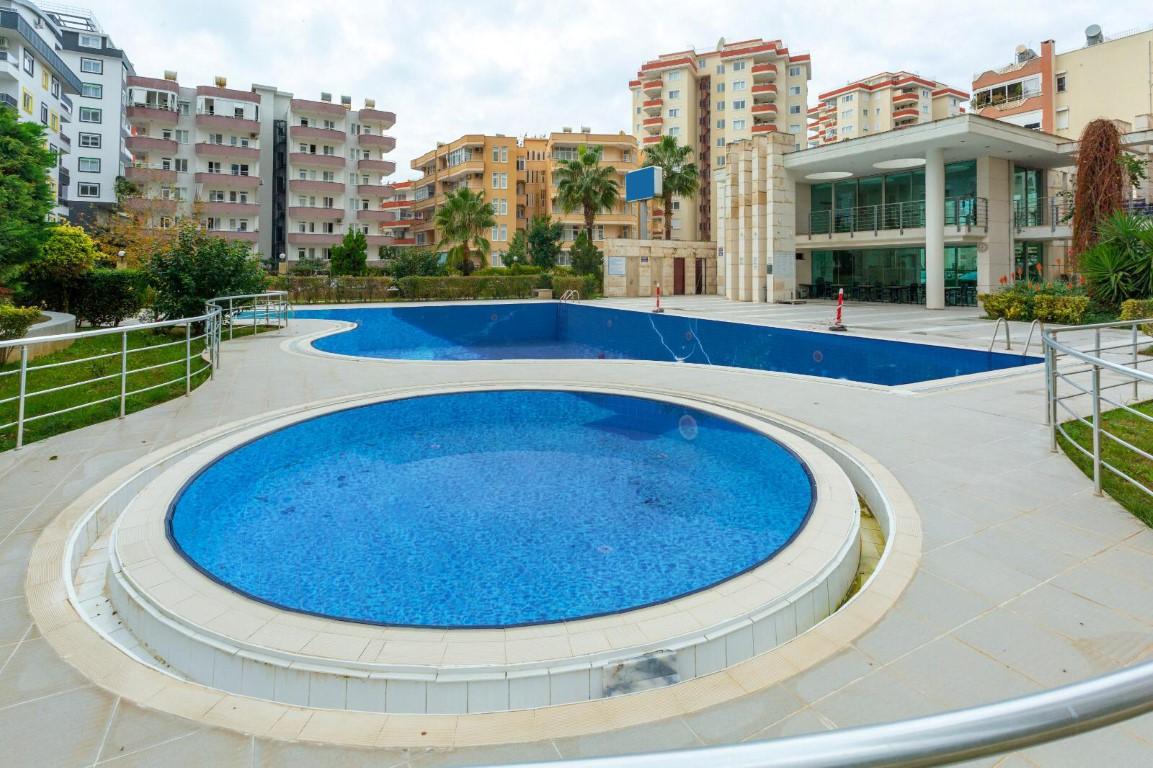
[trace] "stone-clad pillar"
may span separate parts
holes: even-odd
[[[926,308],[931,309],[943,309],[945,305],[945,288],[944,201],[945,179],[943,157],[943,149],[934,147],[926,152],[925,179],[926,186],[925,195]]]

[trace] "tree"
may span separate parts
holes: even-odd
[[[175,240],[147,259],[144,270],[155,293],[153,308],[161,319],[172,319],[202,315],[209,299],[222,296],[257,293],[263,290],[266,278],[266,272],[244,242],[230,242],[198,230],[191,223],[180,227]]]
[[[1090,294],[1103,304],[1118,306],[1127,299],[1143,299],[1153,296],[1153,220],[1143,216],[1134,216],[1119,212],[1101,222],[1097,231],[1098,242],[1081,254],[1081,270],[1088,283]]]
[[[693,149],[688,146],[679,146],[675,136],[663,136],[658,143],[646,149],[643,167],[655,166],[662,169],[662,188],[664,235],[665,240],[671,240],[672,224],[672,197],[693,198],[698,191],[700,180],[698,169],[692,161]]]
[[[1070,253],[1071,270],[1076,271],[1077,259],[1097,243],[1101,224],[1122,208],[1124,188],[1127,182],[1127,173],[1123,164],[1119,130],[1110,120],[1098,119],[1088,123],[1081,136],[1078,153],[1076,187],[1074,199],[1072,247]]]
[[[19,122],[16,110],[0,107],[0,281],[4,278],[12,267],[30,261],[36,257],[39,247],[46,237],[48,226],[46,221],[54,202],[48,174],[56,165],[56,154],[47,149],[43,125],[33,122]]]
[[[563,226],[546,215],[539,215],[532,218],[527,237],[529,254],[532,263],[545,271],[553,268],[561,251],[560,241],[563,235]]]
[[[585,232],[581,232],[577,237],[570,250],[571,261],[573,271],[578,274],[595,276],[598,280],[603,280],[603,253],[594,245]]]
[[[527,263],[529,250],[528,239],[524,230],[518,229],[514,234],[504,258],[504,266],[509,267],[519,264],[523,264]]]
[[[367,254],[367,240],[365,235],[360,229],[353,229],[345,235],[341,243],[330,250],[330,272],[331,276],[348,275],[362,275],[366,272]]]
[[[476,266],[485,267],[490,249],[490,241],[483,235],[496,225],[491,205],[485,201],[483,192],[474,192],[462,186],[448,195],[444,204],[436,211],[435,228],[442,233],[437,248],[448,248],[448,261],[451,266],[458,268],[467,276]],[[478,263],[473,263],[474,252]]]
[[[601,165],[603,147],[599,145],[579,145],[577,159],[563,162],[556,170],[557,183],[557,203],[566,214],[581,209],[586,229],[591,240],[596,215],[603,211],[611,211],[619,199],[619,185],[616,178],[618,173],[614,167]]]
[[[73,312],[73,301],[82,287],[86,277],[96,265],[98,253],[92,240],[81,228],[67,225],[59,225],[50,228],[48,236],[41,247],[39,257],[22,268],[19,276],[25,285],[22,292],[25,302],[47,309],[65,312]]]

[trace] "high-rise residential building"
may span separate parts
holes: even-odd
[[[67,194],[70,220],[79,223],[94,221],[102,214],[114,210],[117,204],[117,178],[123,176],[125,168],[132,158],[125,145],[128,128],[124,116],[124,100],[127,93],[127,77],[133,73],[132,64],[123,50],[119,50],[91,12],[84,9],[40,3],[40,7],[60,28],[61,57],[82,82],[81,92],[75,100],[76,110],[65,130],[72,143],[72,152],[63,156],[63,168],[71,179]]]
[[[817,146],[907,127],[912,125],[962,114],[969,99],[968,93],[906,71],[881,73],[855,81],[819,95],[818,105],[809,108],[810,128],[809,146]]]
[[[1096,24],[1087,28],[1085,44],[1072,50],[1057,54],[1053,40],[1042,41],[1039,53],[1024,45],[1018,47],[1012,63],[976,74],[972,82],[972,108],[980,115],[1070,138],[1078,138],[1086,124],[1097,118],[1120,120],[1136,129],[1150,130],[1153,104],[1153,28],[1106,36]]]
[[[415,245],[416,241],[412,229],[414,224],[413,203],[413,181],[393,183],[394,193],[392,199],[382,202],[381,208],[391,212],[391,216],[382,222],[382,226],[387,234],[392,238],[392,245],[399,247]]]
[[[463,187],[482,193],[493,207],[495,224],[489,237],[494,264],[498,264],[517,230],[526,230],[533,216],[548,215],[563,224],[563,244],[566,249],[584,227],[583,212],[563,212],[555,200],[558,179],[555,172],[561,163],[577,158],[580,145],[597,145],[603,147],[602,164],[616,168],[623,198],[624,173],[639,166],[636,139],[629,134],[597,134],[586,128],[576,131],[567,128],[544,137],[515,138],[503,135],[467,135],[449,143],[443,143],[412,161],[411,167],[422,174],[413,184],[411,238],[416,246],[435,247],[439,241],[434,215],[449,193]],[[599,212],[593,235],[594,242],[608,238],[636,237],[638,210],[622,201],[612,211]]]
[[[712,241],[715,230],[715,218],[713,170],[725,163],[725,147],[728,143],[764,133],[779,132],[793,135],[797,149],[807,145],[807,97],[811,71],[809,54],[792,54],[779,40],[767,41],[758,38],[734,43],[721,42],[715,51],[701,53],[691,50],[665,54],[643,64],[629,85],[632,96],[630,125],[642,148],[659,141],[661,136],[674,136],[680,144],[693,147],[701,179],[701,188],[695,201],[675,201],[672,222],[672,239]]]
[[[84,109],[74,110],[73,98],[80,94],[82,87],[80,80],[57,51],[64,49],[64,32],[51,17],[28,0],[0,0],[0,108],[13,108],[21,121],[36,121],[45,126],[48,147],[58,155],[58,168],[50,173],[57,203],[51,212],[55,218],[67,218],[70,175],[65,158],[73,151],[72,142],[65,128],[73,119],[91,116]]]
[[[368,236],[370,259],[393,240],[384,227],[388,217],[381,204],[392,197],[392,186],[384,181],[396,165],[383,157],[395,147],[395,140],[383,133],[395,123],[394,113],[378,110],[370,100],[359,110],[352,110],[348,96],[336,104],[328,93],[315,101],[296,98],[271,86],[255,85],[248,91],[229,88],[226,79],[218,76],[213,85],[181,86],[174,71],[160,78],[129,75],[126,113],[130,134],[125,142],[134,159],[124,175],[138,187],[138,195],[127,203],[142,212],[149,226],[171,228],[178,216],[195,216],[207,230],[229,239],[251,243],[256,251],[275,261],[328,257],[329,251],[348,232],[358,228]]]

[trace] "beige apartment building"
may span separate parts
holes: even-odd
[[[124,175],[138,187],[139,194],[125,204],[141,212],[150,227],[170,228],[178,217],[195,216],[207,230],[230,240],[250,243],[255,251],[278,262],[328,258],[329,252],[349,231],[360,230],[367,235],[370,259],[379,253],[379,247],[393,244],[392,212],[383,206],[393,198],[393,187],[386,179],[396,168],[386,157],[396,140],[384,133],[396,122],[394,113],[378,109],[371,99],[355,111],[348,96],[336,101],[327,93],[316,100],[302,99],[271,86],[255,85],[249,90],[230,89],[225,78],[217,77],[213,85],[181,86],[174,71],[161,78],[128,75],[125,147],[132,157]]]
[[[1010,64],[976,74],[972,80],[973,110],[982,116],[1075,139],[1079,137],[1084,127],[1094,119],[1105,118],[1122,121],[1133,130],[1151,130],[1150,116],[1153,112],[1153,28],[1106,35],[1095,24],[1087,29],[1084,45],[1059,54],[1052,40],[1042,41],[1039,52],[1024,45],[1019,46]]]
[[[632,96],[630,124],[641,148],[659,141],[662,136],[675,136],[680,144],[693,146],[702,182],[699,194],[694,201],[673,200],[672,239],[706,241],[714,239],[716,211],[713,171],[726,163],[726,144],[766,133],[789,133],[798,149],[807,145],[807,89],[811,74],[809,54],[793,54],[778,40],[766,41],[760,38],[731,43],[721,42],[714,51],[699,53],[695,49],[666,54],[644,63],[629,85]]]
[[[566,129],[541,137],[523,137],[471,134],[443,144],[413,160],[410,166],[422,176],[412,182],[410,239],[414,246],[435,247],[440,238],[435,226],[435,214],[447,195],[463,186],[483,194],[493,207],[495,224],[490,235],[493,263],[498,264],[517,230],[526,230],[533,216],[548,215],[564,225],[563,242],[571,243],[583,227],[582,212],[563,213],[554,201],[558,180],[554,172],[562,162],[576,158],[580,145],[600,145],[603,149],[602,163],[616,168],[623,198],[625,173],[639,167],[636,139],[629,134],[599,134],[583,128],[579,132]],[[639,212],[622,200],[613,210],[598,214],[594,240],[636,237]]]
[[[818,104],[808,110],[810,121],[809,146],[813,147],[866,136],[961,114],[970,94],[945,84],[905,71],[881,73],[855,81],[819,95]]]

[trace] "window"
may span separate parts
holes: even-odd
[[[208,173],[212,173],[217,174],[221,173],[222,164],[218,161],[209,161],[207,165],[208,167]]]
[[[188,129],[179,129],[175,131],[176,141],[180,144],[185,145],[189,143],[189,137],[190,135]]]
[[[78,197],[100,197],[100,183],[84,182],[79,182],[77,186],[77,193]]]
[[[841,102],[846,104],[853,102],[854,98],[854,94],[849,93],[841,97]]]
[[[51,77],[49,71],[46,69],[42,69],[41,74],[41,81],[42,89],[46,91],[50,88]]]
[[[231,166],[231,174],[235,176],[249,176],[249,164],[243,164],[233,163]]]
[[[675,118],[679,117],[680,109],[678,108],[672,108],[668,110],[668,118]]]
[[[189,169],[188,163],[188,159],[184,158],[175,158],[174,161],[174,168],[177,172],[182,173],[187,173]]]
[[[790,124],[789,129],[789,133],[797,134],[801,132],[801,126],[798,124]]]
[[[1056,124],[1055,126],[1057,130],[1067,130],[1069,127],[1069,108],[1061,108],[1056,111]]]
[[[789,67],[788,73],[789,77],[797,77],[801,75],[801,67],[797,66]]]
[[[746,80],[738,80],[733,82],[733,90],[737,91],[741,91],[746,89]]]
[[[508,189],[508,173],[493,173],[491,180],[493,189]]]
[[[323,128],[330,130],[336,130],[336,123],[332,120],[327,119],[323,121]],[[242,114],[238,116],[243,117],[242,111],[243,113],[243,108],[239,108]]]
[[[725,145],[725,139],[723,138],[718,138],[716,141],[716,146],[719,148],[723,148]]]
[[[790,105],[789,110],[789,114],[801,114],[801,105]]]
[[[53,75],[51,78],[51,92],[54,98],[59,98],[61,93],[60,81]]]
[[[81,72],[93,74],[103,74],[103,62],[98,59],[81,58],[80,63]]]
[[[724,93],[725,91],[725,83],[722,82],[717,84],[716,91],[718,93]]]
[[[671,100],[680,99],[680,90],[672,90],[668,92],[668,98]]]
[[[22,89],[21,105],[24,112],[28,114],[32,114],[34,107],[34,100],[30,92],[25,89]]]
[[[491,235],[490,240],[498,242],[503,242],[508,240],[508,230],[507,223],[491,227]]]
[[[101,158],[82,157],[78,157],[78,172],[85,173],[99,173],[101,170]]]
[[[716,74],[724,74],[725,72],[725,68],[724,64],[718,64],[716,67]]]
[[[492,162],[507,163],[508,161],[508,146],[500,147],[494,146],[492,149]]]
[[[848,124],[841,127],[841,132],[844,133],[852,132],[854,129],[854,124]]]
[[[89,98],[102,99],[103,87],[101,84],[93,83],[84,83],[83,82],[81,96]]]
[[[680,136],[680,127],[675,126],[668,129],[668,136]]]
[[[79,121],[87,123],[102,123],[102,110],[96,108],[84,107],[79,107]]]
[[[790,95],[800,95],[801,91],[801,86],[790,86],[789,91]]]
[[[719,111],[724,111],[725,107],[725,102],[723,101],[720,101],[716,102],[716,110]]]
[[[733,72],[739,71],[743,71],[746,67],[746,61],[740,60],[732,63],[731,68]]]
[[[43,125],[48,126],[49,124],[49,113],[48,108],[46,104],[41,104],[40,111],[40,121]]]
[[[102,39],[100,36],[80,33],[78,36],[78,45],[83,47],[101,49],[102,47]]]
[[[178,113],[183,116],[186,116],[190,114],[191,107],[190,102],[186,101],[178,101]]]
[[[742,119],[737,120],[732,120],[732,127],[735,132],[736,131],[744,130],[746,125],[746,121]]]
[[[666,81],[679,81],[681,78],[681,71],[677,70],[668,72],[666,76]]]
[[[94,133],[78,133],[78,142],[80,147],[85,148],[100,148],[102,145],[101,135]]]
[[[725,127],[725,121],[724,119],[720,119],[716,121],[716,128],[719,129],[724,129]]]
[[[23,53],[23,68],[29,75],[33,75],[35,68],[35,62],[34,58],[29,50],[25,49]]]
[[[1066,80],[1066,73],[1061,73],[1056,75],[1056,91],[1060,93],[1066,92],[1067,85]]]
[[[742,110],[746,108],[746,100],[734,100],[733,105],[733,109],[738,110]]]
[[[725,155],[717,155],[716,159],[715,166],[719,167],[723,167],[725,164]]]

